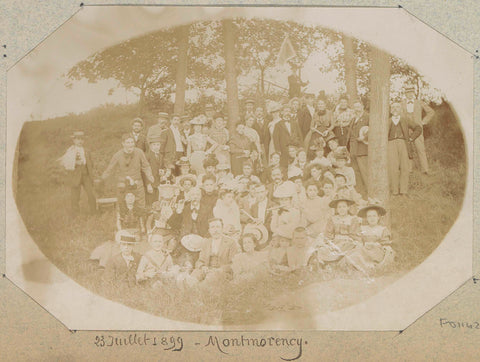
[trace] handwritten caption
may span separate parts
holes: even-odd
[[[440,318],[439,320],[441,329],[442,328],[461,329],[480,329],[480,323],[476,321],[469,321],[471,322],[465,321],[452,321],[445,318]]]
[[[120,335],[106,334],[96,335],[94,341],[95,346],[99,348],[108,348],[141,346],[161,348],[166,351],[179,352],[188,347],[195,348],[210,348],[221,354],[230,355],[234,355],[241,352],[242,349],[250,349],[267,348],[278,349],[280,353],[280,358],[285,361],[293,361],[302,358],[304,347],[309,343],[302,338],[287,338],[268,336],[270,337],[250,337],[243,335],[227,338],[210,335],[202,340],[193,342],[191,346],[186,346],[182,337],[178,336],[159,336],[149,333],[132,333],[125,336]]]

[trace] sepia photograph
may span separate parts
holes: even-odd
[[[9,91],[18,110],[8,120],[16,123],[15,152],[6,158],[12,165],[12,194],[22,227],[12,233],[29,236],[46,260],[35,259],[27,249],[7,248],[7,255],[15,252],[24,278],[44,288],[67,279],[101,299],[153,316],[187,324],[189,329],[221,328],[226,329],[321,329],[318,318],[364,303],[416,270],[435,253],[458,220],[464,204],[471,171],[465,126],[472,119],[462,119],[447,92],[410,62],[409,52],[395,54],[351,31],[344,31],[308,14],[330,9],[298,9],[293,21],[288,15],[289,9],[236,9],[206,8],[200,17],[197,9],[129,7],[84,8],[11,70]],[[427,46],[421,36],[411,41],[410,53]],[[79,46],[81,56],[70,56],[68,47],[58,47],[67,38],[71,47]],[[50,275],[50,263],[62,273],[59,281]],[[16,94],[36,100],[25,107]],[[43,82],[42,95],[27,86]],[[467,102],[471,97],[471,84],[464,84]],[[473,213],[470,204],[465,216],[470,224]],[[431,59],[450,56],[439,51]],[[463,245],[471,245],[470,230]]]

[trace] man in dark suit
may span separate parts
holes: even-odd
[[[142,175],[145,186],[146,185],[147,190],[146,199],[146,206],[150,207],[153,202],[159,200],[159,194],[158,187],[160,184],[160,172],[159,172],[162,168],[162,156],[160,153],[161,141],[160,137],[151,139],[148,152],[145,155],[147,160],[150,165],[154,181],[150,183],[143,172]]]
[[[347,144],[349,148],[352,162],[352,166],[360,177],[366,189],[368,188],[368,145],[366,140],[360,139],[360,130],[364,127],[369,125],[369,116],[364,110],[363,104],[359,99],[352,105],[355,113],[355,117],[349,128],[347,138]]]
[[[310,130],[312,124],[312,120],[315,113],[314,102],[315,98],[314,94],[308,93],[305,96],[305,104],[302,105],[298,111],[297,115],[298,119],[298,122],[303,138],[304,139]]]
[[[222,220],[218,218],[208,220],[209,233],[211,237],[205,240],[200,251],[199,257],[195,265],[195,269],[191,274],[196,280],[201,281],[210,275],[214,277],[216,276],[229,274],[232,272],[231,265],[233,258],[240,250],[238,245],[234,239],[225,237],[223,234],[223,224]]]
[[[84,131],[77,131],[72,134],[73,145],[70,147],[62,158],[62,163],[67,171],[67,182],[71,188],[71,207],[73,216],[77,215],[79,211],[79,206],[81,187],[83,187],[87,195],[90,213],[93,214],[96,212],[96,199],[94,194],[93,181],[93,166],[90,152],[84,148]]]
[[[285,105],[282,111],[282,120],[276,124],[274,129],[273,136],[273,141],[275,149],[280,155],[280,166],[286,168],[288,167],[289,161],[289,153],[288,147],[291,145],[300,146],[302,138],[300,129],[297,123],[292,121],[293,116],[290,105]]]
[[[179,115],[173,114],[171,120],[170,125],[161,135],[161,149],[160,151],[163,157],[163,168],[174,168],[176,162],[183,156],[185,151],[184,146],[182,140],[181,130],[180,129],[181,119]]]
[[[429,123],[435,114],[434,110],[421,100],[415,98],[415,89],[411,86],[405,87],[405,94],[406,98],[402,101],[402,115],[408,117],[422,128],[422,133],[415,139],[414,143],[419,160],[421,171],[427,175],[429,172],[429,167],[425,148],[423,132],[423,126]],[[425,117],[423,117],[423,112],[425,113]]]
[[[387,154],[388,156],[388,168],[390,188],[392,195],[406,195],[408,191],[408,186],[410,166],[409,160],[412,156],[411,144],[422,132],[421,127],[410,119],[406,117],[401,117],[402,109],[400,103],[392,103],[391,108],[392,116],[389,125]],[[412,132],[410,136],[410,129]]]
[[[170,218],[169,223],[173,228],[179,230],[179,234],[180,238],[186,235],[192,234],[196,234],[204,237],[208,237],[208,220],[213,217],[213,210],[209,207],[201,202],[202,194],[201,189],[195,188],[189,191],[189,195],[191,200],[186,202],[183,206],[183,208],[178,208],[175,214]]]
[[[116,240],[120,245],[120,253],[113,255],[107,262],[103,276],[104,283],[109,283],[113,284],[124,283],[131,287],[136,284],[136,274],[141,256],[133,251],[133,247],[137,242],[136,237],[126,230],[122,230],[117,233]]]
[[[146,153],[147,149],[146,135],[142,132],[144,128],[144,121],[140,118],[135,118],[132,122],[132,134],[134,138],[135,143],[135,147],[139,148]]]

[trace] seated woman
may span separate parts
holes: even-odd
[[[234,183],[229,183],[231,184],[224,185],[220,192],[220,197],[217,202],[213,209],[213,213],[214,217],[222,220],[223,224],[224,230],[231,229],[235,230],[237,232],[241,230],[240,210],[235,200],[235,190],[236,188]]]
[[[330,215],[325,208],[325,203],[319,195],[318,183],[311,181],[306,184],[306,199],[303,203],[301,208],[303,217],[306,222],[306,231],[308,235],[315,238],[324,231],[327,219]]]
[[[353,266],[363,272],[369,273],[382,270],[393,262],[395,253],[390,245],[391,243],[390,233],[387,227],[380,224],[380,217],[386,215],[386,210],[377,203],[371,203],[359,211],[358,215],[366,221],[366,225],[361,225],[360,232],[361,243],[353,250],[348,255],[353,262]]]
[[[299,226],[303,226],[303,222],[300,210],[293,205],[293,198],[296,194],[296,184],[290,181],[285,181],[277,187],[273,193],[273,197],[277,199],[280,205],[280,207],[272,209],[271,229],[274,235],[278,235],[291,240],[295,228]]]
[[[136,273],[136,278],[137,282],[141,282],[149,280],[152,281],[161,281],[167,277],[167,272],[172,269],[173,265],[172,259],[168,252],[168,243],[166,238],[159,234],[151,234],[149,242],[152,248],[142,256]]]
[[[272,238],[268,252],[268,257],[269,271],[273,274],[282,274],[286,273],[290,271],[288,264],[287,250],[291,245],[290,239],[277,235]]]
[[[144,233],[145,231],[144,222],[145,210],[137,205],[134,193],[129,190],[127,190],[123,199],[118,203],[117,208],[117,230],[128,229],[137,229]]]
[[[265,252],[255,250],[257,246],[257,239],[255,235],[250,233],[242,235],[240,241],[243,251],[243,252],[235,255],[232,261],[232,267],[234,280],[239,280],[252,279],[266,270],[267,256]]]
[[[325,263],[337,261],[343,259],[347,252],[352,250],[357,246],[358,242],[359,223],[357,217],[349,214],[349,208],[354,202],[348,199],[343,199],[337,198],[330,202],[329,206],[336,211],[335,215],[329,218],[325,227],[323,244],[318,249],[318,258]]]

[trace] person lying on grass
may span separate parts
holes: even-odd
[[[294,231],[292,241],[292,246],[288,247],[286,252],[289,271],[303,271],[307,270],[308,265],[310,258],[314,252],[314,250],[311,245],[311,239],[310,241],[305,228],[303,227],[297,227]]]
[[[114,254],[111,256],[106,265],[103,276],[103,282],[113,284],[124,283],[131,287],[136,284],[136,274],[141,256],[133,251],[134,245],[138,243],[138,239],[134,234],[127,230],[122,230],[117,233],[116,240],[119,245],[120,253]]]

